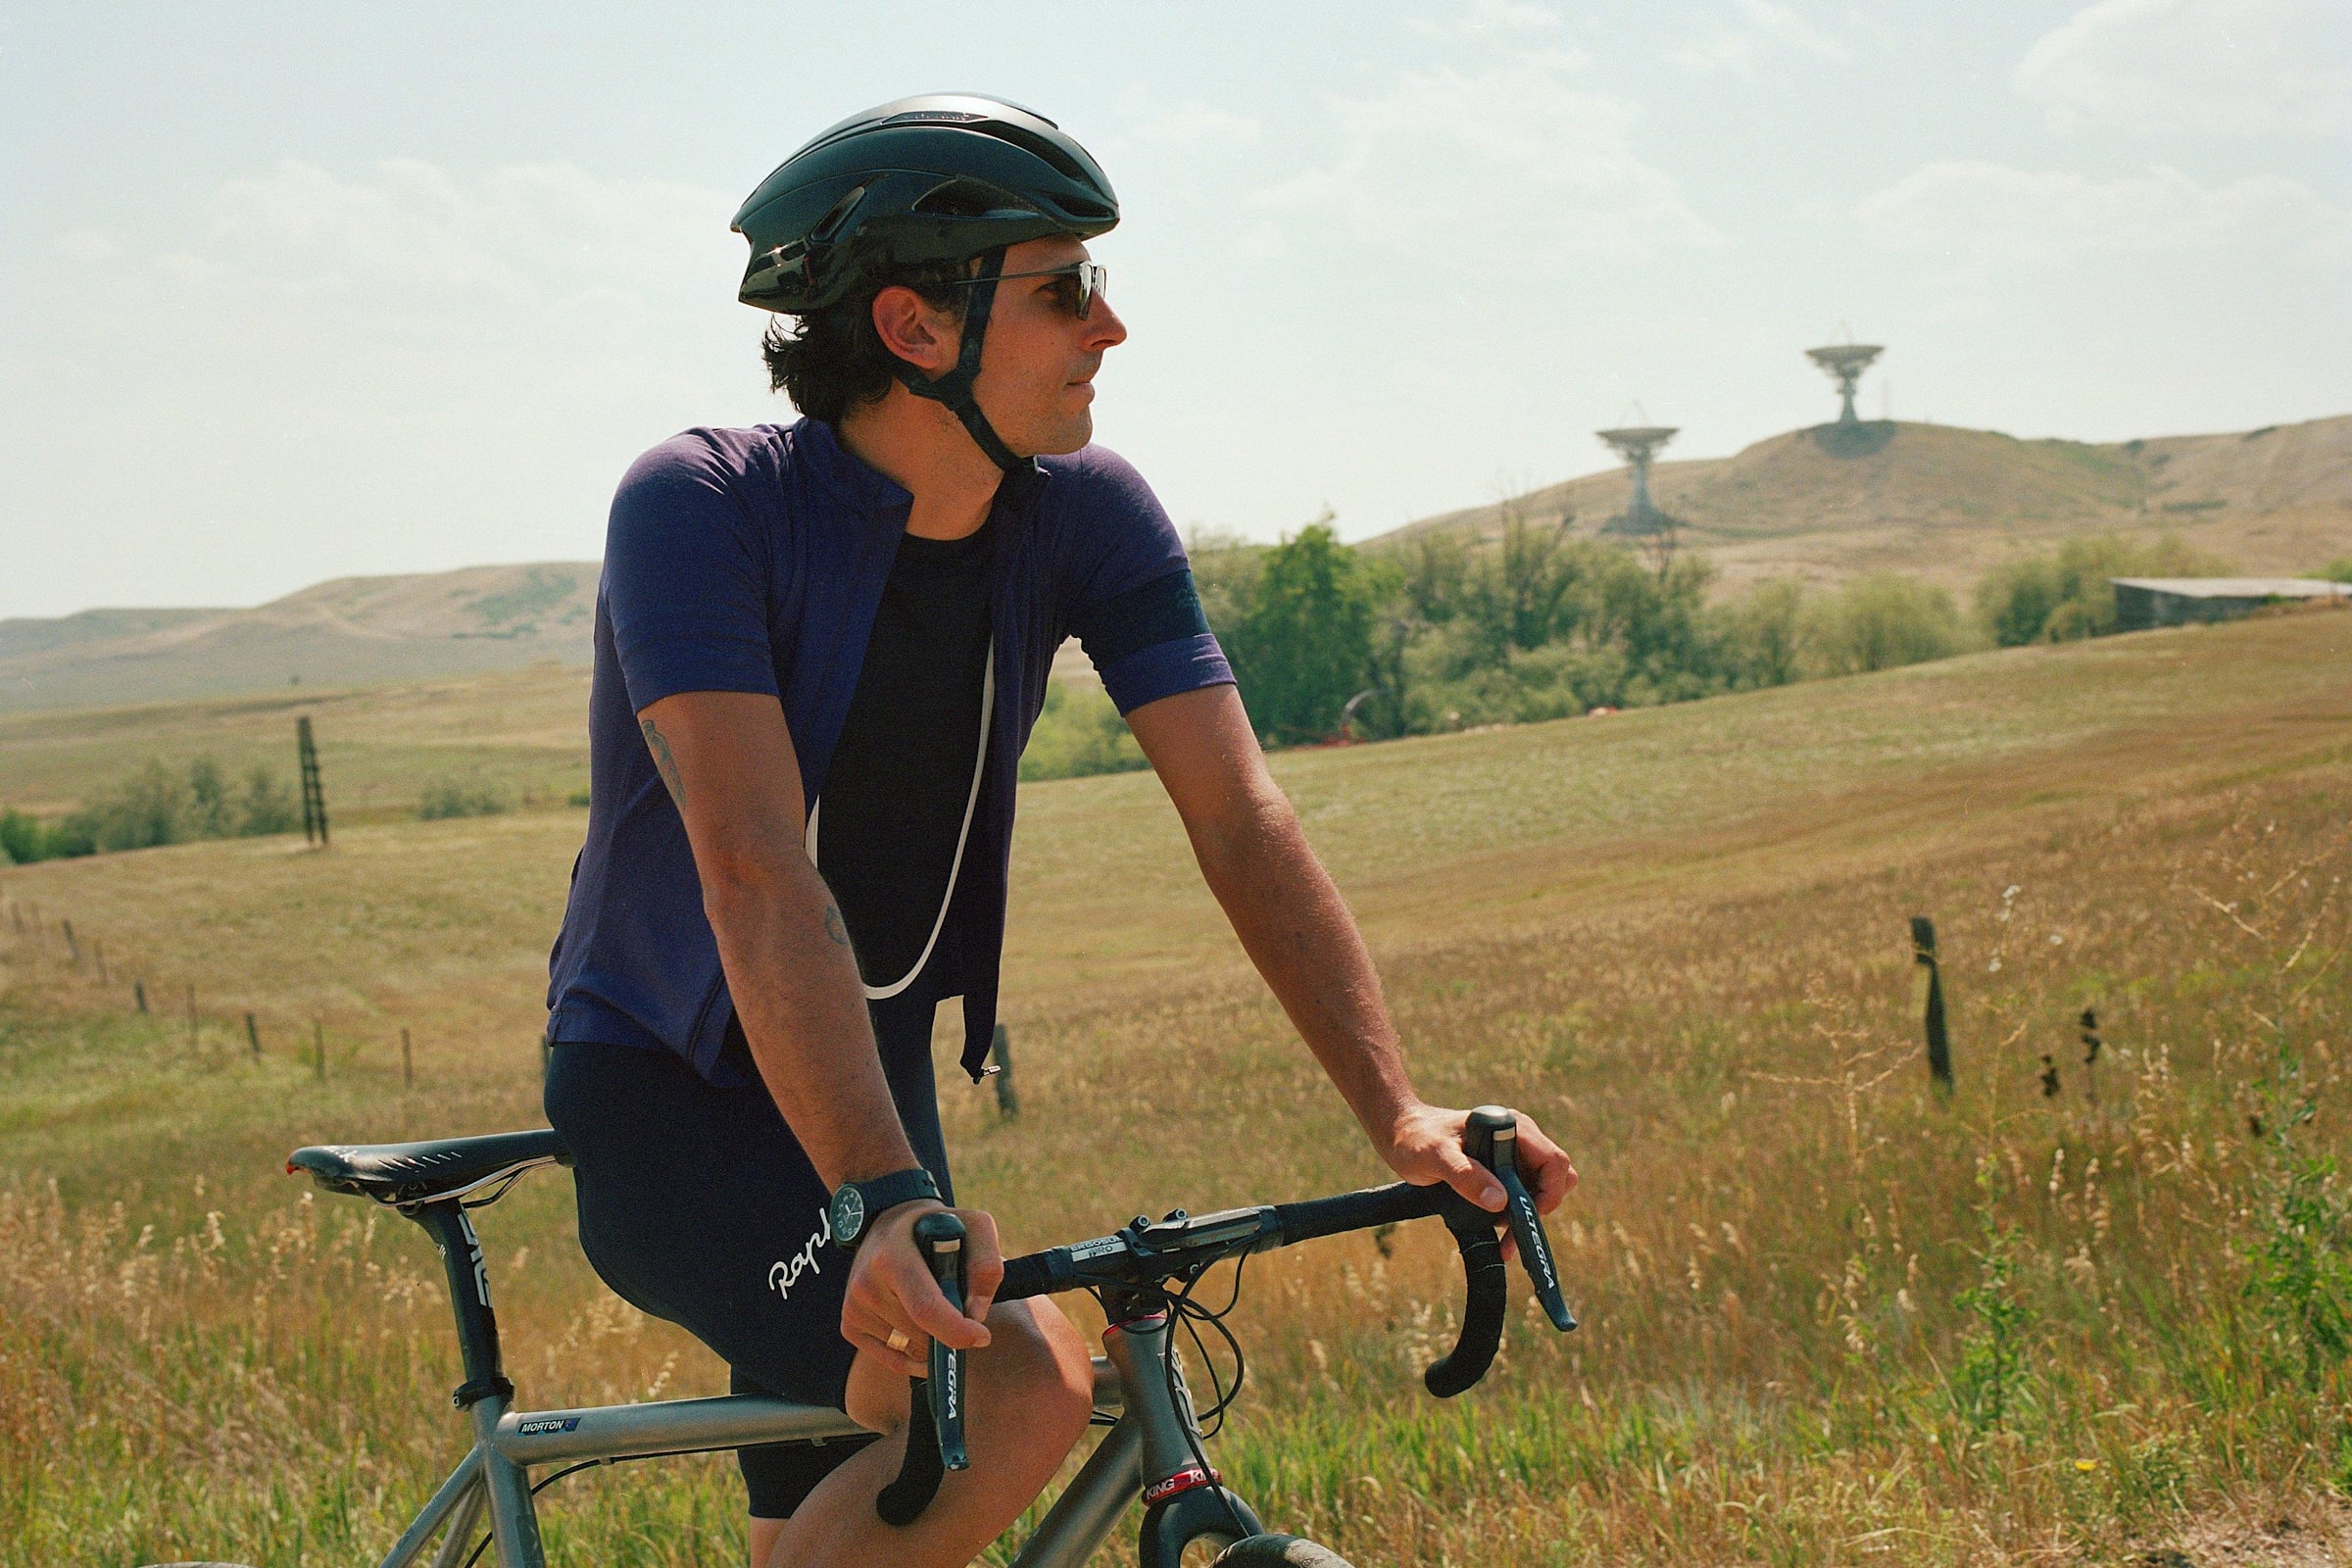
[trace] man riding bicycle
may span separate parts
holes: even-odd
[[[622,1297],[690,1330],[729,1362],[734,1388],[836,1406],[881,1438],[868,1445],[742,1449],[754,1564],[962,1564],[1002,1533],[1049,1482],[1087,1425],[1092,1378],[1087,1344],[1048,1298],[992,1305],[1003,1268],[993,1221],[969,1208],[969,1302],[952,1309],[910,1239],[914,1220],[954,1200],[929,1057],[936,1004],[962,997],[964,1070],[978,1080],[995,1021],[1018,760],[1064,636],[1077,635],[1183,819],[1201,870],[1245,948],[1391,1169],[1500,1210],[1502,1188],[1463,1151],[1464,1115],[1415,1095],[1363,939],[1266,767],[1167,516],[1134,468],[1090,441],[1094,373],[1127,334],[1085,245],[1118,221],[1117,198],[1092,157],[1050,120],[985,96],[932,96],[891,103],[841,122],[794,154],[748,198],[734,221],[753,251],[740,298],[782,316],[763,340],[772,381],[805,415],[791,425],[687,431],[637,461],[614,498],[596,623],[590,824],[551,968],[547,1112],[573,1155],[583,1249]],[[898,1469],[909,1394],[933,1337],[970,1352],[970,1469],[949,1474],[930,1507],[904,1529],[879,1520],[874,1497]],[[1519,1164],[1546,1212],[1575,1179],[1565,1154],[1522,1117]]]

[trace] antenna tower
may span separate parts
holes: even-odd
[[[1596,431],[1596,436],[1627,463],[1632,476],[1632,496],[1624,515],[1611,521],[1603,531],[1644,536],[1662,531],[1667,520],[1652,503],[1649,488],[1649,473],[1654,455],[1678,433],[1678,428],[1640,424]],[[1636,404],[1633,413],[1644,413]]]
[[[1855,405],[1856,385],[1860,377],[1884,351],[1883,346],[1856,344],[1851,341],[1849,332],[1847,342],[1809,349],[1805,354],[1838,384],[1841,402],[1838,425],[1853,425],[1859,422]]]

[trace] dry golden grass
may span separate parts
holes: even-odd
[[[2340,1527],[2324,1494],[2351,1466],[2344,1372],[2301,1382],[2292,1311],[2255,1266],[2294,1161],[2343,1145],[2352,784],[2352,617],[2311,616],[2012,655],[1610,719],[1281,759],[1280,774],[1368,922],[1428,1092],[1521,1103],[1569,1139],[1588,1180],[1553,1229],[1586,1329],[1567,1340],[1519,1322],[1489,1384],[1441,1406],[1414,1374],[1448,1340],[1460,1284],[1442,1234],[1345,1239],[1253,1261],[1237,1321],[1252,1370],[1219,1461],[1273,1520],[1314,1530],[1363,1563],[2106,1562],[2148,1547],[2276,1540],[2325,1551]],[[321,857],[270,844],[209,844],[0,874],[0,1563],[129,1563],[200,1552],[274,1563],[347,1561],[377,1551],[458,1449],[444,1392],[457,1381],[430,1253],[392,1217],[293,1190],[275,1166],[293,1144],[535,1123],[537,987],[578,818],[550,814],[356,829]],[[1306,1196],[1379,1178],[1343,1112],[1218,930],[1149,779],[1108,777],[1026,791],[1009,988],[1025,1116],[999,1123],[983,1091],[944,1090],[960,1181],[1026,1247],[1097,1232],[1136,1211]],[[579,1260],[561,1176],[534,1178],[483,1218],[515,1377],[531,1403],[716,1390],[724,1372],[682,1336],[612,1302]],[[723,1461],[676,1461],[572,1482],[547,1495],[558,1561],[725,1562],[739,1552],[734,1481]],[[1937,916],[1951,993],[1960,1091],[1945,1103],[1923,1081],[1905,916]],[[1982,1370],[1992,1310],[1954,1303],[2005,1255],[2006,1408],[1987,1419]],[[2106,1047],[2091,1080],[2074,1022],[2096,1006]],[[291,1048],[326,1019],[326,1082]],[[415,1032],[419,1084],[403,1092],[395,1031]],[[193,1046],[173,1009],[192,979],[204,1011]],[[167,1010],[125,1014],[130,969]],[[74,919],[86,961],[67,966],[57,918]],[[117,984],[99,987],[85,949],[102,937]],[[245,1054],[244,1009],[263,1014],[266,1055]],[[2279,1108],[2302,1098],[2319,1118],[2290,1130]]]

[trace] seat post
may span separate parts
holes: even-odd
[[[490,1297],[487,1266],[479,1242],[461,1200],[454,1198],[402,1210],[428,1232],[441,1253],[458,1327],[465,1384],[453,1394],[453,1403],[468,1414],[482,1457],[482,1481],[498,1560],[503,1568],[544,1568],[544,1558],[527,1473],[502,1453],[494,1442],[499,1422],[509,1409],[514,1389],[503,1374],[501,1348]]]
[[[402,1210],[428,1232],[442,1256],[457,1325],[466,1382],[452,1397],[461,1410],[488,1397],[512,1398],[513,1386],[504,1378],[499,1335],[491,1302],[487,1267],[477,1236],[461,1202],[453,1199]]]

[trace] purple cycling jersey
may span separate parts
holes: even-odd
[[[668,1049],[719,1083],[735,1076],[718,1059],[733,1010],[683,824],[652,762],[634,715],[662,698],[695,690],[776,695],[797,752],[805,800],[817,801],[858,684],[867,641],[911,506],[910,494],[844,450],[831,426],[807,418],[789,426],[690,430],[646,453],[624,476],[613,504],[597,608],[590,713],[591,802],[587,834],[551,963],[549,1039]],[[1078,636],[1120,710],[1234,678],[1198,607],[1180,536],[1141,475],[1112,452],[1093,446],[1005,477],[989,523],[996,536],[991,602],[997,697],[970,841],[938,945],[950,994],[964,997],[964,1068],[977,1078],[995,1024],[1018,757],[1045,701],[1051,662],[1065,636]]]

